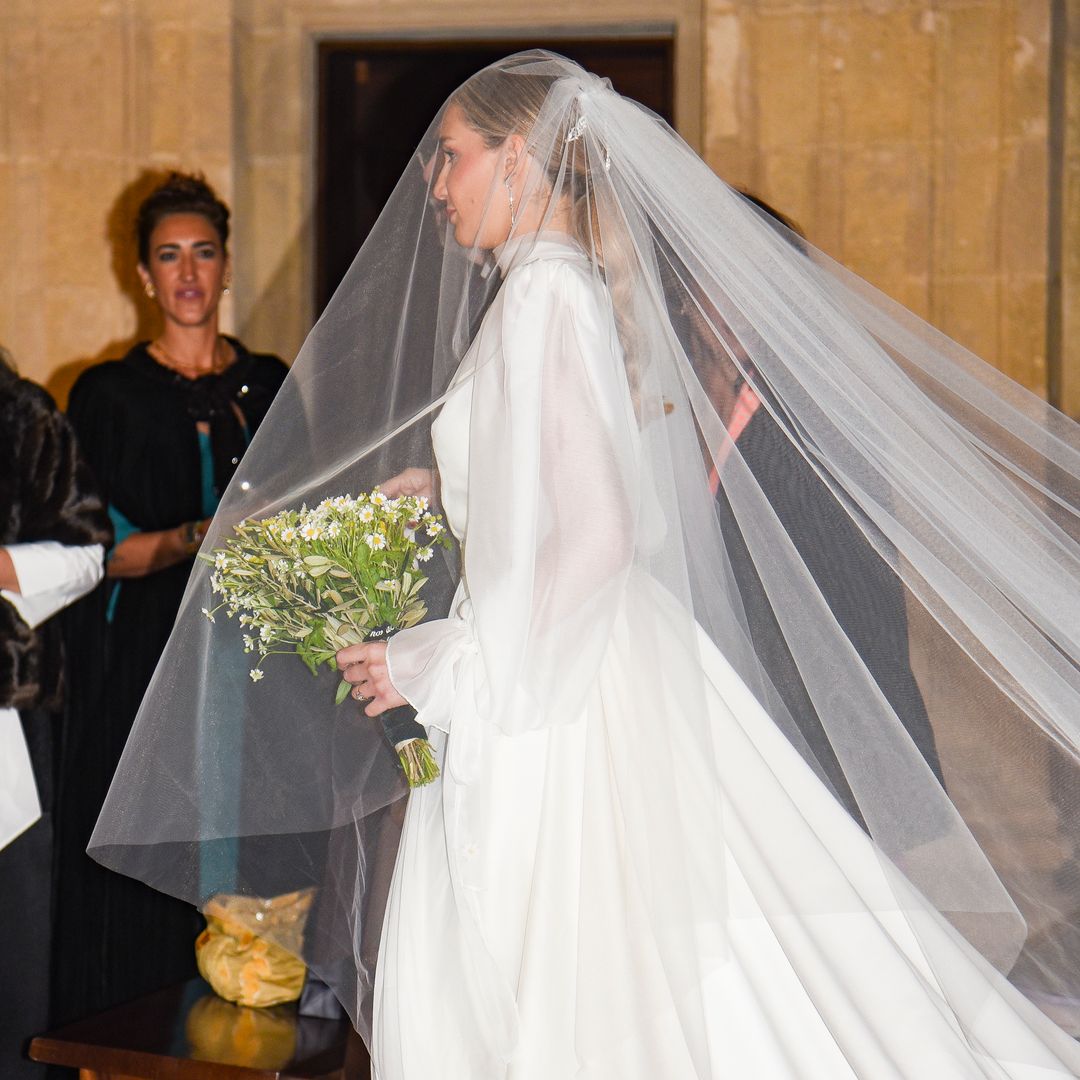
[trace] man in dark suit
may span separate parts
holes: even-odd
[[[669,306],[682,314],[675,329],[718,414],[727,427],[735,451],[755,479],[839,625],[940,783],[942,775],[933,732],[910,662],[907,617],[903,585],[879,550],[887,547],[880,538],[877,549],[815,471],[796,441],[798,436],[777,421],[785,412],[756,374],[750,358],[721,315],[673,280],[669,288]],[[822,719],[817,711],[751,555],[755,539],[744,532],[722,483],[726,459],[713,462],[711,481],[716,500],[716,511],[743,609],[749,642],[770,685],[782,702],[798,730],[795,742],[858,822],[864,821]],[[747,196],[760,210],[781,225],[786,239],[803,251],[799,231],[789,220],[756,197]]]

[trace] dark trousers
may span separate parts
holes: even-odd
[[[48,1029],[51,928],[51,897],[53,830],[51,815],[47,814],[0,852],[0,1075],[7,1080],[44,1080],[46,1068],[32,1062],[24,1055],[30,1039]]]

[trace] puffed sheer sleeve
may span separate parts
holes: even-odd
[[[637,516],[637,428],[622,355],[604,286],[590,276],[587,264],[561,259],[532,262],[511,270],[474,343],[468,430],[453,435],[468,440],[467,528],[463,546],[463,596],[456,617],[431,622],[397,634],[387,651],[391,677],[398,690],[417,708],[421,722],[448,730],[457,696],[467,681],[474,704],[508,734],[575,719],[599,666],[633,559]]]

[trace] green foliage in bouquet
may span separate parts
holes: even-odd
[[[380,636],[418,624],[428,613],[420,594],[427,580],[422,568],[438,546],[449,546],[450,541],[439,515],[431,514],[426,498],[411,496],[389,499],[377,489],[368,494],[330,498],[311,509],[285,510],[267,519],[241,521],[223,547],[198,557],[212,566],[211,587],[221,602],[203,612],[212,622],[222,609],[248,630],[244,635],[245,651],[259,656],[249,675],[254,682],[264,678],[263,661],[269,654],[297,654],[314,674],[322,663],[336,668],[335,655],[341,648],[364,641],[372,632]],[[339,705],[349,693],[350,685],[342,680],[335,697]]]

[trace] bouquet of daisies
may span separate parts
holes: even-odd
[[[396,631],[419,623],[428,612],[419,594],[427,580],[422,565],[432,558],[435,546],[448,546],[449,539],[440,517],[432,513],[424,497],[388,498],[377,489],[366,495],[331,497],[312,509],[286,510],[264,520],[240,522],[225,545],[199,557],[212,565],[211,586],[220,603],[202,612],[212,621],[222,609],[246,628],[244,650],[259,656],[249,675],[256,683],[264,677],[263,662],[269,654],[297,654],[314,674],[322,663],[336,668],[335,655],[339,649],[368,640],[387,639]],[[440,775],[425,733],[410,705],[389,710],[380,717],[386,737],[398,753],[410,787],[428,783]],[[349,693],[350,685],[342,679],[335,698],[339,705]]]

